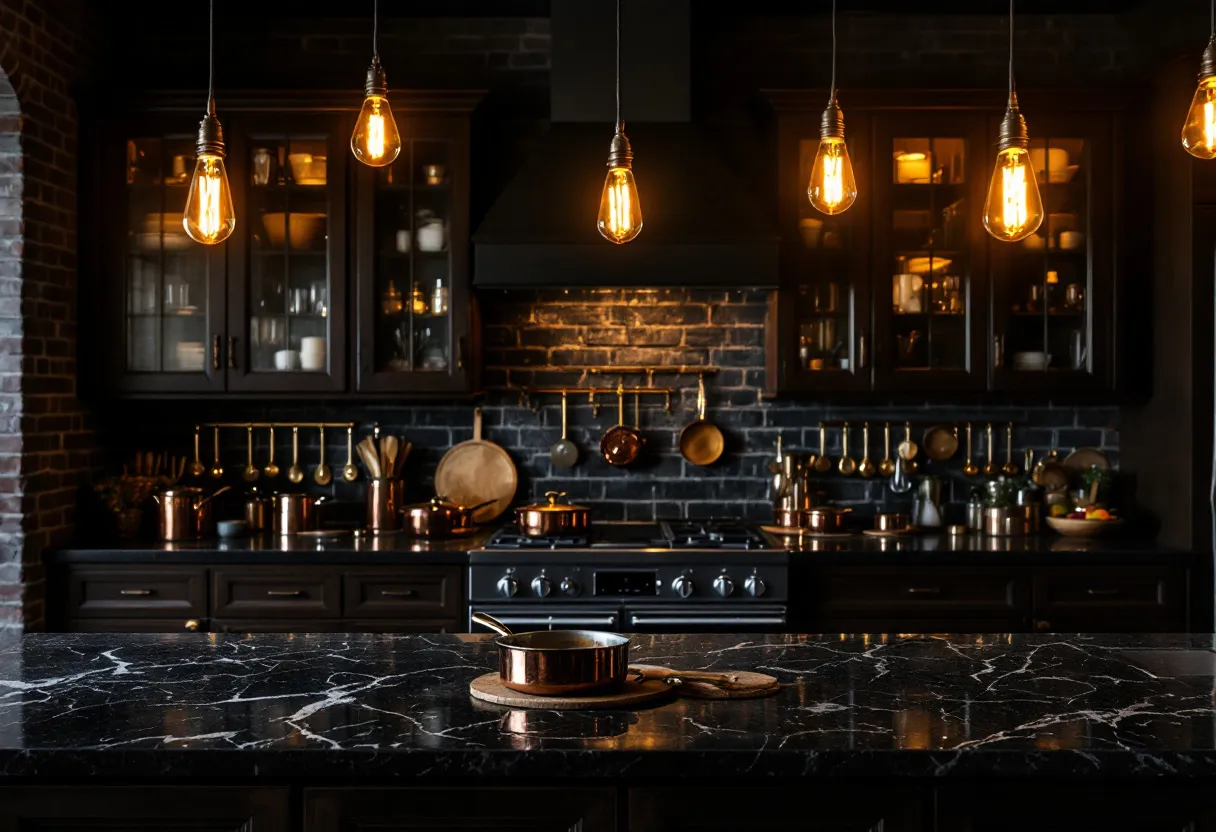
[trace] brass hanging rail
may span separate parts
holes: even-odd
[[[585,372],[594,375],[641,375],[652,376],[656,374],[697,375],[707,376],[718,374],[719,368],[715,366],[678,365],[645,366],[636,365],[629,366],[605,367],[597,367],[585,368]]]
[[[243,429],[252,428],[312,428],[316,429],[323,428],[356,428],[358,423],[352,421],[342,422],[254,422],[243,421],[241,422],[214,422],[201,424],[201,428],[239,428]]]
[[[603,403],[596,400],[596,396],[626,396],[661,395],[665,397],[664,412],[670,415],[672,411],[672,394],[678,391],[672,388],[638,387],[625,387],[621,382],[615,387],[577,387],[571,388],[553,387],[539,388],[519,387],[519,406],[528,408],[536,413],[540,409],[532,401],[533,395],[560,395],[566,398],[573,396],[585,396],[592,407],[593,415],[598,417]]]

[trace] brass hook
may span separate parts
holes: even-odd
[[[669,389],[665,394],[665,402],[664,409],[666,416],[672,416],[672,410],[671,393]]]

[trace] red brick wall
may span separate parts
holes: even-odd
[[[40,628],[45,596],[41,551],[71,534],[79,489],[91,471],[93,441],[76,394],[76,200],[77,114],[70,88],[85,54],[82,18],[89,10],[81,0],[0,0],[0,66],[6,79],[0,91],[0,629]]]

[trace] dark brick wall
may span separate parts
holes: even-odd
[[[787,449],[818,450],[818,420],[848,419],[857,424],[850,445],[851,454],[860,459],[861,421],[1015,421],[1018,459],[1026,446],[1041,453],[1056,443],[1064,450],[1085,445],[1101,446],[1118,462],[1118,409],[1011,405],[996,407],[888,404],[864,407],[762,400],[766,295],[755,291],[657,290],[498,292],[484,296],[487,395],[484,405],[488,437],[506,447],[521,471],[520,498],[536,497],[553,488],[593,507],[602,520],[740,514],[757,519],[771,518],[768,463],[780,433]],[[599,436],[616,422],[616,397],[605,398],[598,417],[584,396],[570,398],[570,436],[584,452],[579,466],[567,472],[552,470],[547,449],[560,435],[560,397],[537,398],[535,411],[521,404],[516,386],[568,386],[616,383],[584,374],[583,367],[634,363],[688,364],[720,368],[708,381],[709,417],[726,431],[729,448],[721,461],[706,468],[684,462],[677,447],[679,430],[695,416],[696,376],[654,378],[655,387],[680,386],[670,417],[663,412],[663,397],[645,398],[640,417],[649,452],[639,466],[615,469],[598,457]],[[358,420],[364,434],[374,421],[414,442],[406,473],[412,497],[429,497],[433,470],[448,446],[471,437],[472,404],[408,406],[388,402],[353,406],[265,405],[198,405],[169,403],[147,407],[145,419],[111,426],[107,444],[116,448],[187,452],[195,420],[313,419]],[[891,499],[882,480],[821,476],[820,485],[831,498],[866,511]],[[226,466],[235,485],[245,450],[244,431],[230,430],[224,436]],[[947,499],[965,500],[970,483],[963,482],[958,459],[947,466]],[[361,500],[363,485],[337,484],[324,490],[343,500]],[[326,457],[344,462],[345,437],[330,433]],[[301,437],[305,459],[316,466],[316,432]],[[290,450],[289,436],[280,431],[275,455],[282,461]],[[872,429],[872,454],[881,459],[881,433]],[[839,430],[829,432],[831,453],[840,454]],[[259,458],[265,460],[265,434],[260,432]],[[633,402],[627,400],[626,419],[633,420]]]

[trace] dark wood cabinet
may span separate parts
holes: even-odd
[[[1033,619],[1035,630],[1062,632],[1142,632],[1149,631],[1182,632],[1188,630],[1186,610],[1186,575],[1184,570],[1147,567],[1122,567],[1095,569],[1075,568],[1044,569],[1035,575]]]
[[[842,215],[824,216],[811,206],[805,194],[826,94],[784,91],[769,93],[775,108],[780,222],[784,241],[781,285],[771,306],[777,330],[768,335],[767,377],[769,395],[830,393],[945,394],[989,393],[1100,399],[1118,395],[1120,270],[1132,244],[1119,231],[1123,207],[1121,102],[1110,96],[1088,97],[1086,110],[1059,96],[1028,94],[1032,168],[1036,168],[1046,215],[1037,234],[1016,243],[996,242],[982,227],[983,208],[995,158],[993,148],[1005,96],[958,92],[859,92],[844,101],[849,148],[859,189],[858,201]]]
[[[853,784],[836,784],[830,788],[803,785],[796,788],[638,788],[629,790],[628,829],[632,832],[709,832],[735,830],[752,826],[760,816],[777,828],[811,828],[825,832],[918,832],[924,828],[921,794],[917,788],[886,785],[879,789]],[[808,813],[813,814],[813,822],[808,822]]]
[[[103,832],[117,828],[148,828],[197,832],[287,832],[292,829],[289,790],[175,786],[108,786],[104,788],[39,786],[0,789],[0,832]]]
[[[82,566],[72,570],[66,588],[67,615],[72,618],[204,618],[207,614],[206,570],[199,568],[165,566],[158,567],[142,565],[127,569]]]
[[[115,116],[89,176],[110,229],[83,258],[97,260],[97,287],[85,290],[103,312],[94,323],[99,343],[111,345],[99,394],[134,395],[449,394],[473,391],[478,364],[474,301],[469,282],[469,119],[480,93],[402,93],[394,95],[394,108],[406,142],[400,158],[388,168],[371,169],[354,161],[348,142],[359,97],[336,99],[333,93],[287,94],[269,100],[235,95],[225,99],[222,112],[236,227],[228,241],[215,246],[198,245],[185,234],[181,218],[193,168],[198,103],[154,96]]]
[[[1029,829],[1059,832],[1087,829],[1118,832],[1213,832],[1216,828],[1216,805],[1205,788],[1143,784],[1138,782],[1125,784],[1050,786],[1041,784],[1017,790],[1017,799],[994,802],[991,794],[982,789],[949,786],[938,789],[936,829],[940,832],[1011,832]]]
[[[535,832],[617,832],[617,794],[614,788],[512,787],[498,788],[417,788],[309,789],[305,791],[304,832],[391,832],[395,830],[524,830]]]

